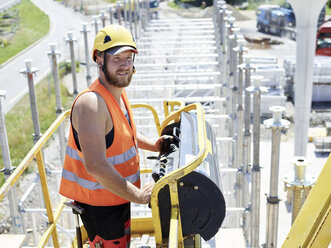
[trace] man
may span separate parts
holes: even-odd
[[[60,189],[61,194],[72,199],[86,211],[80,216],[88,234],[91,248],[98,247],[108,248],[117,247],[124,248],[130,245],[130,202],[145,204],[150,202],[153,183],[148,184],[140,189],[140,181],[138,147],[158,152],[165,143],[164,137],[160,137],[157,141],[153,141],[136,132],[136,129],[131,109],[124,88],[129,85],[134,71],[133,56],[138,53],[135,43],[129,31],[120,25],[110,25],[100,30],[96,36],[93,49],[93,59],[99,67],[99,78],[87,89],[80,94],[73,103],[71,115],[71,125]]]

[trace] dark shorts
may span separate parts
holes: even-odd
[[[103,248],[125,248],[129,246],[130,242],[130,203],[114,206],[94,206],[78,202],[75,202],[79,205],[86,211],[81,216],[81,218],[88,235],[90,242],[91,248],[94,248],[97,242],[101,243]]]

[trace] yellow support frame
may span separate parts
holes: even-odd
[[[51,136],[62,123],[70,114],[70,110],[61,114],[50,127],[42,136],[29,152],[23,160],[14,171],[11,175],[2,186],[0,189],[0,203],[9,191],[14,185],[22,174],[28,167],[35,157],[36,160],[39,174],[47,212],[48,220],[49,224],[45,232],[41,238],[37,246],[39,248],[45,247],[48,241],[50,236],[52,236],[53,244],[55,248],[60,248],[56,226],[57,221],[64,207],[64,203],[67,198],[62,198],[56,209],[57,210],[53,213],[48,187],[43,158],[42,155],[42,149]]]
[[[179,108],[181,108],[185,107],[185,103],[180,101],[170,101],[164,100],[163,104],[164,106],[164,112],[165,118],[169,116],[169,114],[173,113],[175,108],[175,106],[179,106]],[[170,108],[170,113],[169,110],[169,106]]]
[[[161,131],[171,122],[180,119],[180,114],[183,112],[187,112],[195,110],[197,112],[198,128],[198,132],[199,154],[186,165],[176,170],[161,178],[155,185],[152,192],[151,201],[153,221],[155,232],[155,238],[157,247],[161,247],[168,246],[162,242],[164,242],[162,236],[160,214],[159,215],[158,195],[160,190],[167,185],[169,186],[170,197],[171,201],[171,215],[168,248],[180,247],[184,247],[184,239],[182,233],[182,228],[181,224],[179,202],[178,198],[177,183],[178,180],[191,172],[195,169],[204,161],[208,154],[206,143],[206,129],[204,120],[204,113],[201,104],[197,103],[187,106],[175,112],[167,117],[163,122],[161,126]]]
[[[331,172],[331,155],[330,155],[319,176],[314,187],[313,188],[294,222],[288,235],[281,248],[291,248],[295,247],[308,248],[308,247],[315,248],[324,248],[328,247],[331,241],[331,182],[330,178]]]

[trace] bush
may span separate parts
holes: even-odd
[[[1,47],[5,47],[8,46],[8,41],[5,39],[0,39],[0,43]]]

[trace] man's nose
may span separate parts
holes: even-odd
[[[120,66],[125,67],[129,67],[131,64],[131,62],[126,59],[122,59],[124,60],[121,60]]]

